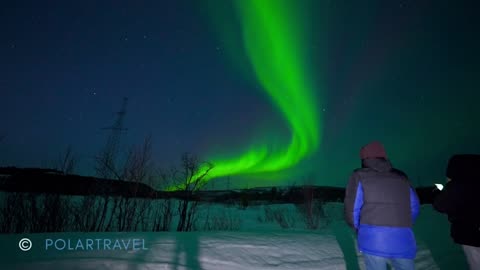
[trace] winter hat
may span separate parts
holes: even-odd
[[[446,176],[451,179],[457,181],[480,181],[480,155],[468,154],[463,154],[461,155],[455,155],[450,158],[447,168],[446,172]]]
[[[363,161],[363,159],[372,158],[383,158],[387,159],[386,151],[381,143],[377,141],[374,141],[362,147],[360,152],[360,156]]]

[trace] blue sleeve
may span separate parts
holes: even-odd
[[[411,186],[410,188],[410,203],[412,218],[412,222],[415,222],[416,219],[419,214],[420,210],[420,202],[418,197],[415,191]]]
[[[350,227],[354,229],[358,226],[360,217],[360,209],[363,203],[363,189],[359,188],[360,182],[359,177],[357,173],[353,173],[350,178],[347,185],[345,193],[344,204],[344,210],[345,220]],[[361,190],[362,194],[358,197],[358,191]],[[358,199],[361,198],[361,200]]]
[[[362,184],[363,183],[359,182],[357,188],[356,196],[355,198],[353,210],[353,217],[354,227],[358,229],[358,228],[360,224],[360,217],[361,209],[363,205],[363,191]]]

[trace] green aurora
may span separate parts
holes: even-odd
[[[214,166],[204,181],[226,176],[277,172],[291,168],[318,149],[321,137],[320,116],[314,93],[314,84],[309,75],[307,62],[308,52],[305,42],[305,26],[301,24],[302,20],[300,12],[291,12],[300,10],[295,1],[283,1],[271,0],[265,1],[243,0],[234,2],[240,23],[244,49],[257,80],[286,121],[291,133],[291,137],[289,143],[280,147],[270,144],[255,144],[242,154],[230,159],[214,159],[210,161]],[[202,167],[193,180],[204,173],[207,167]]]

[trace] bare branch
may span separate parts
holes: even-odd
[[[97,163],[99,163],[103,168],[105,170],[113,174],[119,180],[123,180],[122,176],[117,173],[116,171],[108,161],[108,160],[103,159],[101,158],[97,158]]]
[[[60,167],[59,169],[65,174],[72,174],[75,168],[76,162],[76,160],[73,153],[72,147],[73,146],[69,145],[66,151],[60,159],[59,162]]]
[[[132,147],[129,152],[128,156],[123,169],[123,178],[128,181],[141,182],[145,183],[148,179],[151,174],[152,164],[152,158],[151,150],[152,146],[151,142],[151,138],[152,137],[148,136],[142,145],[138,147]]]
[[[215,166],[211,163],[206,163],[207,169],[199,176],[194,180],[194,185],[193,190],[195,190],[199,189],[204,185],[207,183],[203,180],[214,167]]]
[[[58,160],[55,165],[54,165],[56,169],[66,175],[68,174],[72,174],[74,172],[76,164],[76,159],[73,152],[71,145],[69,145],[66,150],[66,151],[61,154],[58,159]]]

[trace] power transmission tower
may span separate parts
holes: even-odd
[[[119,178],[116,166],[116,159],[119,151],[120,137],[122,132],[128,130],[123,127],[127,104],[128,98],[124,97],[120,111],[117,112],[117,117],[115,122],[111,127],[103,128],[103,130],[109,130],[111,131],[106,143],[105,147],[100,154],[97,161],[97,166],[96,170],[98,175],[104,178]]]

